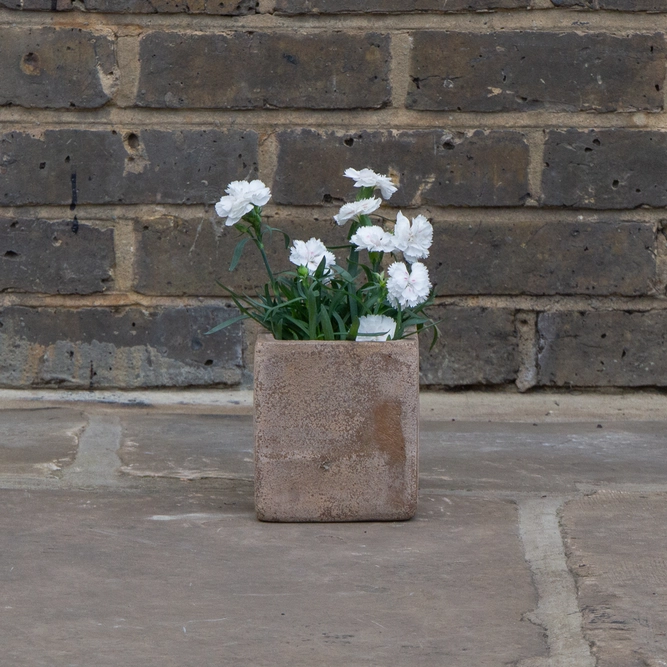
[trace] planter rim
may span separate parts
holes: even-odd
[[[338,346],[363,345],[393,345],[397,344],[402,345],[411,345],[418,344],[419,340],[416,334],[399,340],[377,341],[357,341],[337,340],[333,341],[329,340],[287,340],[275,339],[271,333],[267,332],[262,332],[257,335],[257,342],[268,342],[278,344],[302,345],[315,344],[320,345],[324,344]]]

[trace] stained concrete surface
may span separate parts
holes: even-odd
[[[123,473],[136,476],[174,477],[181,479],[194,479],[208,477],[222,477],[251,479],[253,474],[253,429],[251,417],[205,413],[194,415],[184,414],[175,419],[173,414],[160,414],[148,409],[135,412],[122,419],[123,434],[119,454]]]
[[[570,501],[564,508],[561,521],[568,551],[570,569],[576,577],[586,636],[592,641],[598,667],[657,667],[667,664],[667,523],[667,493],[632,493],[605,490]]]
[[[522,617],[537,602],[516,529],[516,507],[510,502],[473,498],[422,497],[421,513],[414,522],[322,525],[281,524],[269,526],[255,522],[247,483],[173,487],[173,483],[152,494],[2,491],[3,516],[0,522],[4,545],[0,558],[3,595],[2,650],[8,665],[125,665],[196,666],[217,664],[269,666],[278,665],[503,665],[547,653],[541,629]]]
[[[50,402],[38,397],[0,401],[0,628],[1,664],[24,666],[207,665],[410,665],[558,667],[659,667],[667,663],[667,538],[666,423],[622,397],[552,398],[443,395],[422,397],[420,504],[416,518],[409,522],[329,524],[264,524],[256,521],[252,501],[252,424],[245,399],[235,404],[212,393],[211,403],[165,400],[152,407],[148,393],[133,405],[79,401]],[[542,409],[552,401],[559,406],[556,414]],[[663,399],[655,395],[644,400],[654,407]]]
[[[614,483],[653,484],[667,482],[667,424],[663,422],[603,422],[558,424],[550,423],[524,423],[458,422],[422,422],[420,438],[422,473],[421,484],[429,488],[466,489],[496,491],[567,493]]]
[[[78,438],[86,425],[87,418],[81,411],[62,408],[46,408],[27,411],[16,409],[0,410],[0,476],[20,474],[43,477],[53,473],[72,463],[77,452]]]

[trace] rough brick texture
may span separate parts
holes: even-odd
[[[36,136],[26,132],[10,132],[0,136],[0,204],[9,205],[34,204],[159,203],[211,203],[217,201],[228,182],[256,175],[257,169],[257,138],[254,132],[206,130],[137,130],[126,132],[111,130],[63,130],[42,131]]]
[[[3,73],[0,88],[0,106],[9,104],[30,107],[58,108],[71,107],[93,108],[102,106],[110,100],[117,76],[114,42],[106,36],[71,28],[27,28],[29,29],[4,30],[0,45],[0,67]]]
[[[431,309],[430,313],[437,322],[442,335],[434,348],[430,351],[431,333],[425,333],[420,341],[421,375],[421,384],[441,386],[484,385],[509,383],[515,380],[519,366],[518,347],[513,311],[506,309],[467,308],[438,306]]]
[[[363,3],[358,0],[276,0],[276,12],[286,14],[304,14],[373,13],[441,12],[481,11],[495,9],[527,8],[531,6],[530,0],[367,0]]]
[[[262,289],[268,279],[262,268],[258,252],[252,244],[246,244],[240,262],[233,272],[228,271],[237,242],[241,237],[234,228],[220,226],[221,220],[187,220],[170,217],[135,221],[137,245],[134,288],[138,293],[154,295],[225,295],[226,291],[218,286],[217,281],[236,292],[253,294]],[[328,245],[342,245],[345,235],[327,218],[308,221],[293,220],[268,216],[265,221],[288,234],[290,238],[306,240],[315,236]],[[276,233],[265,239],[267,254],[274,272],[296,269],[289,262],[283,235]]]
[[[551,0],[555,7],[582,7],[588,9],[596,9],[626,11],[667,12],[667,5],[664,0]]]
[[[667,205],[667,133],[660,131],[639,131],[623,129],[604,130],[555,130],[548,133],[545,146],[542,184],[544,205],[602,209],[613,208],[621,209],[634,208],[643,205],[662,207]]]
[[[656,275],[656,233],[653,225],[644,223],[614,223],[548,222],[536,220],[529,222],[463,224],[435,222],[434,243],[428,263],[432,268],[431,275],[439,294],[531,294],[535,295],[576,294],[607,295],[643,295],[653,292]]]
[[[12,9],[52,11],[67,11],[78,10],[83,6],[86,11],[117,13],[138,13],[142,14],[163,13],[182,13],[224,15],[242,15],[256,12],[257,0],[77,0],[47,0],[0,0],[0,6]]]
[[[137,102],[139,106],[176,108],[185,107],[218,108],[306,108],[321,109],[377,108],[389,103],[389,40],[387,36],[374,33],[364,34],[328,33],[313,35],[286,33],[241,32],[231,35],[201,35],[153,32],[142,38],[140,60],[142,65]]]
[[[83,223],[68,221],[51,222],[42,220],[7,218],[0,220],[0,291],[34,292],[52,294],[87,294],[106,291],[112,284],[112,271],[115,263],[113,229],[101,230]]]
[[[667,307],[667,127],[664,105],[667,49],[658,11],[667,14],[667,0],[341,0],[0,0],[0,308],[0,386],[128,387],[250,384],[253,327],[239,325],[209,338],[201,333],[235,312],[218,280],[237,292],[256,295],[267,279],[253,244],[248,244],[234,273],[228,270],[239,236],[213,209],[230,181],[261,178],[273,191],[263,219],[296,239],[320,238],[328,246],[345,244],[345,231],[331,221],[341,205],[359,194],[343,171],[367,167],[391,177],[400,188],[379,210],[377,221],[390,229],[399,209],[410,217],[423,213],[434,223],[434,245],[425,261],[436,289],[435,319],[441,317],[442,339],[433,351],[422,345],[422,384],[442,387],[501,386],[665,386],[664,335]],[[274,271],[293,270],[280,233],[266,244]]]
[[[76,309],[27,308],[18,306],[0,309],[0,386],[53,386],[76,388],[137,387],[236,384],[241,380],[241,327],[235,326],[205,337],[207,331],[221,321],[239,314],[235,309],[211,306],[151,309],[129,308],[88,308]]]
[[[400,184],[400,189],[391,199],[391,205],[404,206],[431,204],[446,206],[521,206],[528,195],[527,175],[528,163],[528,147],[523,135],[517,132],[492,131],[452,132],[447,131],[377,132],[364,131],[347,133],[288,130],[278,134],[279,149],[277,171],[273,187],[276,203],[304,205],[354,198],[352,181],[342,176],[345,168],[373,168],[382,173],[391,173]]]
[[[540,350],[538,357],[539,384],[562,386],[667,386],[667,311],[650,312],[565,312],[541,314],[538,319]]]
[[[568,111],[605,111],[658,110],[663,108],[663,83],[665,76],[665,57],[664,38],[662,34],[615,36],[602,33],[579,35],[573,33],[517,32],[483,34],[427,31],[412,34],[413,48],[410,76],[411,81],[406,104],[409,108],[430,110],[497,111],[524,111],[544,108]],[[554,65],[567,53],[567,67]]]

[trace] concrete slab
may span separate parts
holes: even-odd
[[[667,494],[632,494],[615,491],[600,491],[593,495],[577,498],[566,505],[560,519],[568,555],[568,566],[576,576],[580,608],[583,615],[583,629],[597,659],[597,667],[657,667],[667,664],[667,524]]]
[[[0,410],[0,476],[27,475],[33,477],[49,477],[72,463],[77,452],[78,439],[87,422],[86,416],[81,411],[62,408],[35,408],[28,410],[20,410],[16,409]]]
[[[180,415],[154,413],[148,410],[121,413],[122,439],[119,454],[122,463],[121,472],[135,476],[158,477],[172,477],[182,479],[196,479],[209,477],[253,479],[253,423],[251,417],[214,414]]]
[[[433,489],[543,493],[566,493],[618,483],[629,484],[660,484],[667,478],[667,431],[661,422],[614,422],[577,424],[565,423],[524,423],[452,422],[422,420],[420,428],[420,486],[425,489]],[[174,415],[158,409],[115,410],[120,415],[123,430],[122,445],[119,451],[123,473],[140,477],[170,477],[182,479],[217,478],[253,479],[253,426],[251,417],[202,412]]]
[[[609,484],[663,484],[667,478],[667,429],[663,422],[621,422],[576,424],[548,423],[434,422],[422,421],[420,437],[421,488],[440,488],[477,491],[484,490],[542,493],[564,493]]]
[[[212,664],[305,667],[317,665],[492,667],[521,663],[542,665],[546,650],[542,629],[525,618],[537,602],[518,534],[516,506],[507,501],[444,495],[423,495],[417,517],[412,522],[331,524],[265,524],[255,521],[250,483],[240,481],[176,482],[162,479],[160,492],[2,491],[0,570],[0,641],[4,661],[15,667],[104,667],[139,664],[148,667],[199,667]]]

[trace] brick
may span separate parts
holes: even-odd
[[[433,306],[428,313],[438,324],[441,335],[433,350],[429,350],[432,334],[425,331],[420,343],[421,371],[421,384],[432,386],[486,385],[513,382],[516,378],[519,366],[517,337],[514,321],[514,312],[508,309],[468,308],[449,306]]]
[[[27,28],[5,27],[0,45],[0,67],[3,73],[0,89],[0,105],[14,105],[28,107],[61,108],[65,107],[94,108],[104,106],[111,98],[111,90],[118,75],[114,42],[107,37],[88,31],[71,28]]]
[[[641,131],[621,129],[599,130],[580,130],[570,129],[550,131],[547,135],[544,154],[544,164],[542,178],[543,204],[549,206],[561,206],[603,209],[632,209],[643,205],[662,207],[667,205],[667,133],[659,131]]]
[[[594,9],[628,11],[638,11],[661,12],[667,11],[667,5],[664,0],[551,0],[555,7],[584,7],[587,9]]]
[[[217,201],[230,181],[255,175],[257,171],[257,136],[254,132],[206,130],[136,130],[123,135],[115,130],[86,130],[63,129],[43,131],[39,136],[23,132],[9,132],[0,136],[0,205],[74,204],[73,192],[76,188],[76,204],[124,203],[211,203]]]
[[[639,312],[617,312],[557,312],[540,314],[538,318],[539,342],[538,367],[538,383],[542,385],[594,387],[601,386],[667,386],[667,311]]]
[[[530,0],[366,0],[362,4],[357,0],[276,0],[276,14],[306,14],[373,13],[454,12],[473,11],[481,11],[497,9],[527,8],[531,6]]]
[[[112,272],[115,262],[113,229],[101,230],[84,223],[74,227],[72,221],[51,222],[43,220],[7,218],[0,220],[0,291],[14,291],[53,294],[87,294],[106,291],[112,283]]]
[[[445,130],[392,132],[368,131],[341,133],[332,131],[320,132],[302,129],[278,132],[278,170],[273,186],[274,200],[283,204],[310,205],[333,201],[353,200],[356,196],[352,181],[342,175],[347,167],[360,168],[369,167],[381,173],[388,173],[400,182],[400,188],[393,196],[390,203],[397,206],[417,206],[423,204],[451,206],[521,206],[528,195],[528,147],[523,134],[512,131],[475,131],[453,133]]]
[[[412,34],[413,47],[410,74],[411,80],[406,102],[408,108],[423,110],[448,110],[489,112],[543,109],[558,111],[607,111],[659,110],[663,108],[663,83],[665,76],[665,48],[663,34],[636,34],[620,37],[602,33],[581,35],[570,33],[528,32],[520,31],[485,34],[436,31],[423,31]],[[568,56],[566,67],[556,66],[566,52]]]
[[[135,257],[135,291],[143,294],[158,295],[226,295],[225,291],[218,286],[217,280],[236,292],[252,294],[263,288],[267,278],[257,250],[250,241],[245,247],[240,262],[233,272],[228,271],[237,242],[241,237],[233,228],[225,227],[223,220],[186,220],[168,216],[138,220],[134,224],[138,247]],[[314,236],[328,245],[340,245],[346,242],[345,232],[325,218],[303,221],[265,216],[265,221],[272,226],[281,229],[293,239],[306,240]],[[289,262],[289,253],[285,248],[284,237],[276,232],[270,237],[265,237],[266,250],[273,273],[297,268]]]
[[[430,258],[426,260],[439,295],[454,294],[517,294],[544,295],[567,294],[620,295],[643,295],[651,293],[656,276],[656,234],[653,225],[645,223],[540,221],[511,222],[447,223],[434,220],[434,241]]]
[[[240,383],[242,360],[241,326],[234,326],[207,337],[204,333],[220,322],[239,314],[235,309],[216,306],[146,308],[86,308],[76,309],[10,307],[0,309],[0,385],[14,387],[51,386],[78,388],[131,388],[161,386],[230,385]]]
[[[179,13],[225,15],[242,15],[255,13],[258,0],[78,0],[56,0],[55,7],[53,0],[0,0],[0,7],[14,9],[52,11],[66,11],[79,10],[82,6],[87,11],[98,11],[108,13],[137,13],[141,14],[160,13]]]
[[[380,108],[390,102],[389,68],[389,36],[374,33],[352,34],[333,31],[311,35],[288,33],[238,32],[229,35],[219,34],[189,34],[155,31],[143,36],[140,43],[141,70],[137,98],[138,106],[165,108],[304,108],[321,109]]]

